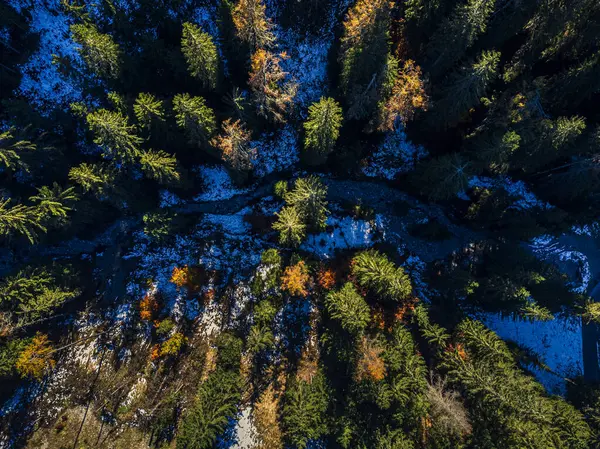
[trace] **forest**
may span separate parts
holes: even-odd
[[[600,449],[600,4],[599,0],[3,0],[0,4],[0,449]]]

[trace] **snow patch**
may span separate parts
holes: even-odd
[[[253,424],[252,415],[252,407],[247,407],[243,409],[235,427],[236,443],[230,449],[251,449],[255,447],[257,443],[256,438],[256,430]]]
[[[216,201],[228,199],[240,194],[246,193],[249,189],[239,189],[234,187],[233,182],[225,167],[217,165],[213,166],[206,165],[196,168],[194,171],[198,173],[203,183],[205,190],[202,194],[197,195],[193,201],[201,202]]]
[[[291,167],[299,160],[298,153],[298,137],[297,133],[292,125],[288,124],[282,129],[272,133],[267,133],[262,136],[260,140],[251,142],[251,147],[255,152],[255,156],[253,162],[255,175],[259,177],[263,177],[271,173],[285,170]]]
[[[474,176],[469,181],[469,188],[474,188],[478,187],[491,189],[498,188],[504,189],[510,196],[515,198],[515,202],[508,209],[526,210],[537,207],[545,210],[552,209],[552,205],[546,202],[539,200],[535,194],[531,192],[523,181],[513,181],[509,176],[496,178]],[[460,193],[464,196],[464,191]]]
[[[160,208],[166,208],[175,206],[181,204],[183,201],[175,194],[167,190],[161,190],[159,194],[160,200]]]
[[[328,259],[333,257],[336,250],[341,250],[353,248],[364,248],[372,245],[375,227],[373,223],[365,220],[357,220],[351,217],[337,218],[333,217],[329,217],[327,221],[328,226],[332,226],[332,230],[314,235],[308,235],[306,239],[300,247],[303,250],[313,253],[318,257],[322,259]]]
[[[583,372],[582,362],[583,352],[580,319],[574,318],[567,319],[557,318],[551,321],[521,321],[495,314],[489,314],[483,319],[484,323],[505,340],[511,340],[521,345],[531,349],[540,356],[553,373],[545,371],[534,367],[530,367],[536,377],[546,388],[549,392],[561,394],[565,391],[564,378],[579,375]]]
[[[422,146],[414,144],[408,140],[403,127],[399,126],[394,132],[388,134],[371,157],[368,166],[363,169],[363,173],[369,177],[379,177],[392,180],[399,174],[413,170],[417,162],[429,154]]]
[[[31,15],[30,27],[32,32],[40,34],[39,48],[21,68],[22,78],[17,92],[27,97],[31,104],[35,106],[41,113],[47,115],[56,107],[65,108],[69,103],[82,100],[82,89],[74,80],[61,74],[58,65],[53,63],[53,57],[66,58],[75,62],[75,66],[82,64],[76,45],[70,38],[69,19],[61,10],[58,0],[53,0],[46,2],[31,2],[24,0],[15,0],[10,3],[17,11],[28,9]]]

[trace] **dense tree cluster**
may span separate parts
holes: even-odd
[[[534,237],[558,235],[596,220],[600,211],[600,7],[598,0],[351,0],[29,1],[11,0],[0,5],[0,378],[0,400],[17,399],[0,409],[3,443],[20,447],[134,447],[190,449],[224,447],[250,421],[259,449],[331,447],[349,449],[594,448],[600,440],[600,392],[585,379],[563,379],[532,350],[503,340],[477,319],[491,316],[529,323],[567,318],[591,327],[600,321],[600,306],[589,296],[596,284],[587,262],[574,268],[559,256],[540,261],[528,247]],[[548,392],[535,378],[542,372],[569,384],[561,397]],[[579,234],[591,233],[592,226],[576,228]],[[571,276],[584,280],[576,289]]]

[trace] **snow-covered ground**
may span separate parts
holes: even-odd
[[[320,259],[328,259],[334,256],[336,250],[342,250],[354,248],[365,248],[373,245],[373,234],[376,229],[372,223],[364,220],[357,220],[351,217],[338,218],[334,217],[329,217],[327,221],[328,225],[333,227],[332,231],[315,234],[308,235],[300,247],[301,249],[312,253]]]
[[[417,162],[429,154],[422,146],[414,144],[408,140],[403,127],[399,126],[394,132],[388,133],[384,140],[370,158],[368,166],[363,168],[363,173],[369,177],[377,177],[392,180],[399,174],[413,170]]]
[[[218,201],[228,199],[241,194],[246,193],[249,189],[239,189],[235,187],[231,178],[226,168],[221,165],[203,165],[194,169],[194,172],[198,174],[202,181],[204,188],[204,192],[195,197],[194,201],[199,202]]]
[[[583,373],[583,352],[581,326],[581,321],[577,318],[567,319],[557,318],[551,321],[522,321],[489,313],[484,319],[484,323],[498,334],[503,339],[513,341],[532,350],[539,355],[552,372],[544,371],[536,367],[527,367],[534,372],[536,377],[546,388],[550,393],[565,394],[565,377],[571,378]]]
[[[260,139],[251,142],[250,147],[254,149],[255,157],[253,161],[255,176],[262,177],[272,173],[286,170],[292,168],[299,159],[298,136],[296,131],[292,125],[288,124],[282,129],[272,133],[263,134]]]
[[[77,50],[77,45],[70,39],[69,20],[62,11],[59,0],[38,1],[32,0],[12,0],[8,3],[18,11],[27,10],[31,13],[30,27],[32,32],[40,34],[39,48],[21,68],[22,78],[18,93],[25,96],[41,113],[48,113],[55,108],[66,108],[70,102],[82,100],[82,89],[74,79],[65,77],[53,61],[53,57],[68,58],[77,65],[82,63]]]
[[[550,209],[554,207],[546,202],[539,200],[535,194],[529,190],[526,184],[522,181],[515,181],[507,176],[494,178],[482,176],[473,176],[468,183],[468,187],[472,189],[474,188],[503,189],[512,197],[514,198],[514,202],[509,208],[524,210],[536,207],[543,209]],[[464,192],[460,192],[458,196],[462,199],[470,200]]]

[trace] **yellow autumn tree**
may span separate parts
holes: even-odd
[[[174,284],[178,287],[182,287],[182,286],[186,285],[189,279],[188,272],[188,266],[186,265],[182,267],[174,267],[170,280]]]
[[[304,261],[299,261],[299,262],[286,268],[281,278],[282,285],[281,286],[282,290],[286,291],[292,295],[306,297],[308,294],[308,284],[310,280],[309,270]]]
[[[283,434],[279,420],[279,407],[280,399],[272,384],[261,394],[259,401],[255,404],[253,416],[253,421],[257,431],[259,443],[258,449],[281,449],[284,447],[283,440]]]
[[[211,144],[220,150],[223,160],[229,164],[234,171],[246,171],[252,169],[252,161],[253,151],[249,144],[251,136],[251,132],[245,129],[240,120],[232,121],[229,118],[222,123],[222,133],[211,141]]]
[[[256,51],[252,56],[251,61],[251,69],[249,83],[257,109],[258,114],[263,116],[272,121],[277,122],[285,122],[285,116],[292,103],[297,90],[297,85],[286,79],[288,74],[282,69],[280,65],[282,61],[288,58],[287,54],[284,52],[276,54],[261,48]]]
[[[427,110],[428,97],[425,91],[424,83],[421,68],[411,60],[407,60],[394,77],[394,80],[389,95],[380,102],[377,120],[377,130],[382,131],[391,131],[399,118],[404,123],[413,119],[417,110]]]
[[[269,46],[275,41],[275,37],[272,31],[273,25],[270,20],[266,17],[266,7],[262,0],[239,0],[232,12],[232,16],[237,36],[241,41],[246,43],[253,49],[264,48]]]
[[[382,354],[384,350],[376,341],[366,337],[363,337],[359,344],[359,357],[356,369],[356,376],[357,380],[369,380],[380,381],[385,377],[386,373],[385,363],[382,357]]]
[[[177,332],[162,344],[160,348],[160,357],[169,356],[173,356],[179,354],[184,345],[187,341],[187,339],[181,332]]]
[[[56,363],[52,357],[53,349],[46,334],[37,333],[28,346],[21,353],[18,358],[15,365],[16,369],[22,377],[29,377],[39,380],[49,371],[53,369]]]

